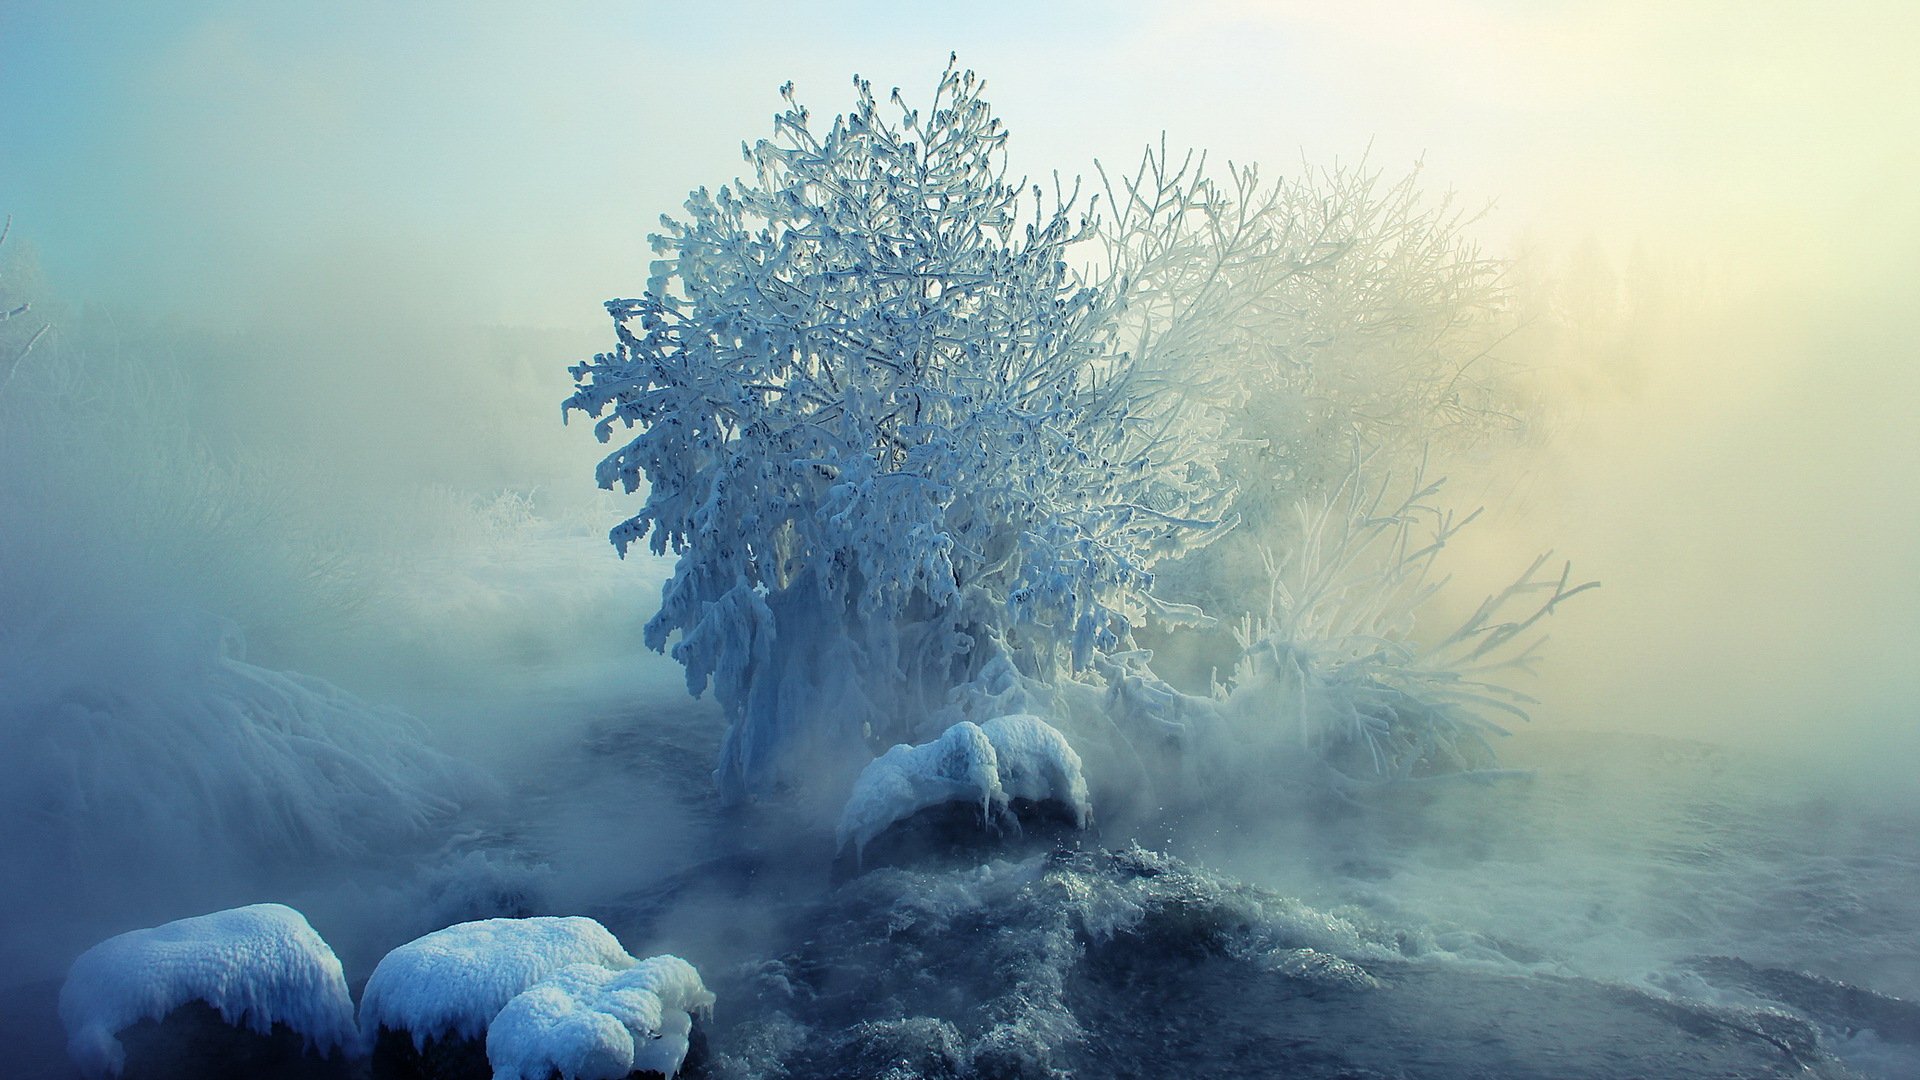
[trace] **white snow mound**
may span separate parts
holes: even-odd
[[[620,972],[594,964],[571,965],[513,998],[494,1019],[487,1033],[487,1053],[496,1080],[545,1080],[557,1074],[563,1080],[622,1080],[636,1070],[675,1076],[687,1056],[694,1015],[709,1016],[715,1000],[692,965],[675,956],[663,954]]]
[[[592,918],[570,917],[498,918],[462,923],[420,937],[389,952],[376,967],[363,992],[359,1013],[363,1045],[370,1050],[382,1028],[410,1033],[417,1050],[430,1038],[478,1038],[512,998],[570,965],[591,965],[615,971],[633,967],[637,962],[608,930]]]
[[[125,1051],[115,1035],[143,1018],[158,1020],[182,1005],[201,1000],[217,1010],[225,1022],[266,1035],[277,1022],[304,1036],[309,1046],[324,1053],[354,1045],[354,1012],[339,960],[301,913],[284,905],[267,903],[226,910],[120,934],[91,947],[74,962],[60,994],[59,1011],[69,1039],[69,1054],[88,1078],[119,1075],[125,1065]]]
[[[1021,798],[1036,801],[1053,800],[1069,808],[1078,827],[1087,828],[1091,815],[1090,799],[1079,756],[1061,733],[1036,715],[1023,714],[997,717],[982,724],[981,729],[994,749],[999,781],[1007,799]]]
[[[839,847],[854,843],[857,853],[893,824],[928,808],[948,802],[977,803],[988,818],[1014,798],[1058,801],[1070,809],[1078,826],[1086,827],[1091,811],[1080,759],[1062,735],[1038,716],[1015,715],[996,718],[980,725],[965,721],[955,724],[934,741],[916,746],[896,745],[863,769],[843,810],[837,833]]]

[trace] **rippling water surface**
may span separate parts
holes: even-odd
[[[724,853],[595,912],[627,936],[663,942],[701,961],[726,1003],[714,1039],[714,1070],[728,1076],[1162,1075],[1443,1076],[1615,1076],[1920,1075],[1920,876],[1920,813],[1912,803],[1821,779],[1786,760],[1649,736],[1528,733],[1505,749],[1517,772],[1488,782],[1451,781],[1306,811],[1279,822],[1143,821],[1080,840],[1037,831],[1007,850],[951,849],[842,881],[820,871],[830,852],[754,841],[755,823],[698,810]],[[690,749],[663,756],[643,732],[608,732],[602,767],[657,769],[689,808],[706,805]]]
[[[861,870],[779,814],[722,812],[711,798],[707,772],[718,719],[703,707],[664,703],[602,723],[540,765],[522,759],[523,783],[432,877],[430,915],[374,882],[332,883],[304,901],[347,962],[350,980],[363,979],[382,952],[445,914],[584,913],[601,919],[640,955],[671,950],[694,961],[721,998],[704,1070],[723,1078],[1042,1076],[1573,1077],[1920,1076],[1920,814],[1913,802],[1818,778],[1789,761],[1651,736],[1525,733],[1504,748],[1513,774],[1419,786],[1261,820],[1112,820],[1089,836],[1035,822],[1020,839],[987,845],[960,819],[925,821]],[[50,1017],[51,982],[13,993],[19,1076],[67,1077]]]

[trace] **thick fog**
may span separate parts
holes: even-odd
[[[1500,347],[1520,420],[1495,436],[1435,451],[1453,504],[1487,514],[1450,546],[1444,610],[1463,613],[1545,549],[1603,585],[1556,612],[1515,764],[1598,769],[1578,738],[1627,733],[1740,748],[1812,790],[1849,792],[1839,831],[1914,807],[1920,685],[1920,342],[1912,317],[1920,242],[1920,87],[1909,60],[1920,19],[1903,5],[1567,4],[1144,4],[786,5],[340,3],[300,12],[242,0],[150,5],[0,1],[0,299],[33,307],[0,329],[0,365],[46,327],[0,385],[0,718],[0,863],[8,883],[0,968],[45,981],[97,936],[225,903],[298,899],[361,975],[378,950],[524,888],[555,902],[599,903],[693,860],[684,805],[604,764],[610,720],[635,711],[687,717],[687,741],[652,753],[706,769],[722,721],[710,701],[689,702],[680,668],[639,641],[671,562],[638,553],[622,563],[602,539],[635,502],[595,491],[589,424],[560,424],[570,365],[612,344],[602,301],[646,288],[649,232],[694,189],[738,174],[740,141],[765,137],[787,79],[819,115],[845,109],[853,72],[924,98],[952,51],[986,79],[1016,167],[1039,179],[1128,162],[1159,137],[1276,175],[1360,161],[1484,212],[1468,228],[1529,315]],[[1209,842],[1240,871],[1308,889],[1279,851],[1349,842],[1301,825]],[[359,802],[306,798],[284,755],[305,739],[393,767],[349,784]],[[1452,913],[1475,902],[1440,859],[1406,872],[1406,904]],[[273,723],[261,746],[202,745],[208,703]],[[1549,903],[1571,861],[1509,883],[1515,912]],[[513,861],[459,833],[522,828],[542,866]],[[490,809],[543,769],[552,787],[504,817]],[[368,905],[337,867],[389,867]],[[672,931],[696,942],[722,933],[685,915]],[[1883,985],[1911,993],[1920,974],[1901,967]],[[1432,812],[1491,815],[1487,797]],[[1645,945],[1602,934],[1590,953]]]

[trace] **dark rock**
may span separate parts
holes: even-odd
[[[382,1027],[376,1040],[372,1061],[372,1074],[375,1080],[490,1080],[493,1072],[487,1058],[484,1038],[468,1039],[450,1035],[440,1038],[428,1038],[417,1048],[411,1034]]]
[[[833,880],[838,883],[880,867],[901,866],[951,868],[977,865],[992,858],[1014,859],[1082,845],[1091,834],[1077,827],[1070,808],[1060,802],[1014,799],[1009,806],[984,819],[978,804],[947,803],[927,808],[887,828],[856,855],[852,847],[839,852],[832,869]]]
[[[196,1000],[173,1010],[160,1020],[142,1020],[117,1033],[127,1057],[123,1080],[257,1080],[268,1077],[287,1080],[345,1080],[352,1075],[351,1063],[337,1050],[326,1057],[307,1045],[305,1037],[280,1023],[265,1034],[228,1024],[212,1006]]]
[[[778,1011],[783,1022],[720,1035],[716,1049],[723,1061],[750,1048],[754,1072],[802,1080],[889,1075],[1012,1077],[1289,1077],[1313,1080],[1385,1080],[1389,1078],[1605,1080],[1621,1077],[1809,1080],[1853,1075],[1821,1047],[1815,1026],[1780,1012],[1701,1007],[1594,980],[1457,963],[1398,936],[1137,847],[1111,852],[1084,845],[1016,862],[958,859],[958,851],[857,875],[816,906],[794,911],[788,937],[802,945],[754,972],[734,998]],[[948,823],[979,830],[978,818]]]
[[[372,1077],[376,1080],[489,1080],[494,1074],[487,1058],[484,1039],[465,1039],[454,1036],[428,1040],[417,1050],[410,1034],[382,1027],[376,1042],[372,1063]],[[690,1049],[675,1080],[695,1080],[702,1076],[709,1054],[707,1033],[697,1020],[689,1038]],[[667,1080],[656,1072],[638,1071],[630,1075],[637,1080]]]

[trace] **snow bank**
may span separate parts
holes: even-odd
[[[115,1035],[142,1019],[160,1020],[178,1007],[197,1000],[216,1008],[225,1022],[265,1034],[278,1022],[298,1033],[322,1053],[354,1044],[354,1012],[339,960],[299,912],[279,904],[257,904],[124,933],[93,946],[75,961],[60,994],[59,1011],[69,1037],[69,1053],[86,1077],[118,1076],[125,1064],[125,1052]]]
[[[570,965],[510,1000],[489,1026],[486,1047],[495,1080],[546,1080],[556,1074],[564,1080],[621,1080],[637,1070],[674,1076],[687,1057],[695,1014],[709,1014],[715,1000],[692,965],[673,955],[650,958],[622,972],[594,964]]]
[[[359,1013],[363,1043],[369,1050],[383,1028],[410,1034],[417,1050],[430,1038],[478,1039],[509,1000],[569,965],[588,964],[614,970],[630,969],[637,962],[603,926],[591,918],[573,917],[498,918],[462,923],[428,934],[389,952],[376,967],[363,992]]]
[[[1087,825],[1091,810],[1079,757],[1058,731],[1034,715],[999,716],[980,725],[962,720],[931,742],[917,746],[897,745],[867,765],[857,779],[837,828],[837,842],[843,849],[851,841],[858,852],[890,826],[928,808],[948,802],[977,803],[989,817],[1014,798],[1056,801],[1068,807],[1080,827]]]

